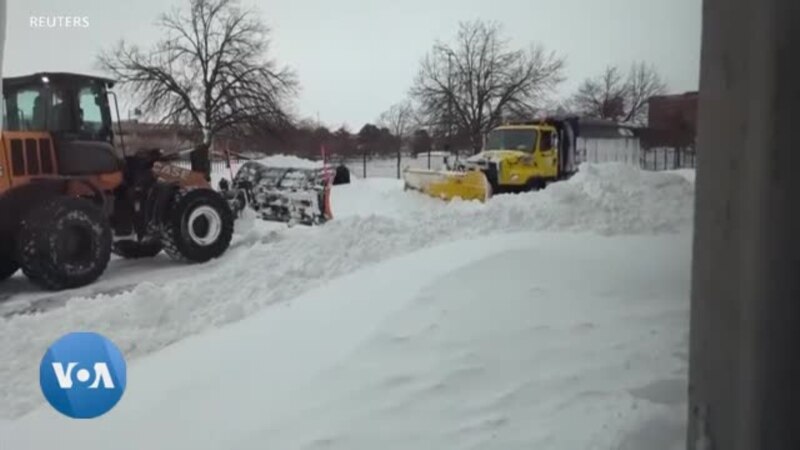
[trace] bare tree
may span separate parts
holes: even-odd
[[[638,124],[645,124],[647,121],[647,108],[650,97],[666,93],[666,85],[661,78],[654,66],[639,62],[632,66],[629,73],[627,83],[627,114],[623,122],[630,122]]]
[[[403,102],[392,106],[386,111],[380,115],[377,122],[381,126],[386,127],[397,140],[396,156],[397,160],[397,177],[401,178],[401,171],[402,149],[403,143],[407,136],[413,120],[413,110],[409,102]]]
[[[626,78],[618,67],[610,66],[605,69],[602,75],[592,79],[585,80],[579,87],[571,102],[571,107],[588,116],[625,123],[643,124],[646,120],[648,99],[653,96],[662,94],[667,89],[655,68],[644,63],[640,62],[633,65]]]
[[[202,138],[192,155],[193,169],[210,172],[209,150],[219,132],[282,126],[288,121],[287,102],[296,92],[296,77],[290,69],[278,67],[274,60],[268,58],[269,31],[254,11],[240,8],[237,0],[189,0],[188,10],[175,9],[159,18],[157,24],[166,34],[153,48],[146,51],[123,42],[99,56],[99,65],[120,81],[151,116],[159,117],[164,122],[187,125],[201,131]]]
[[[497,24],[476,21],[461,24],[453,44],[437,43],[423,60],[410,94],[421,106],[431,125],[446,128],[448,134],[467,134],[474,151],[480,150],[484,134],[502,121],[504,115],[513,113],[517,115],[533,112],[536,104],[545,98],[562,79],[564,60],[553,53],[547,52],[540,46],[532,45],[528,50],[512,50]]]
[[[393,135],[402,139],[406,137],[409,132],[413,122],[413,110],[409,102],[402,102],[391,106],[387,111],[381,114],[377,120],[377,124],[383,127],[388,128]]]
[[[409,114],[408,125],[407,129],[409,134],[414,134],[418,130],[427,130],[431,127],[428,122],[428,118],[421,106],[409,101],[408,104],[410,108]]]
[[[626,84],[619,69],[613,66],[607,66],[602,75],[594,79],[587,79],[581,84],[573,98],[573,107],[584,114],[594,117],[619,121],[625,116],[624,105],[627,89]]]

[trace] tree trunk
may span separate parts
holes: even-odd
[[[401,162],[402,157],[401,154],[401,150],[398,150],[397,153],[397,178],[400,179],[402,178],[401,173],[401,168],[402,160]]]
[[[483,149],[483,133],[479,131],[472,134],[471,141],[473,149],[473,154],[480,153]]]
[[[207,181],[211,181],[210,143],[202,143],[196,147],[194,151],[192,151],[190,155],[191,169],[193,171],[200,172],[204,174]]]

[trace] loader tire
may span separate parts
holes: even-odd
[[[234,225],[234,215],[229,205],[219,193],[209,189],[196,189],[188,191],[181,191],[177,193],[168,217],[166,218],[162,235],[162,242],[165,253],[174,260],[192,262],[205,262],[220,256],[226,251],[230,244],[232,237]]]
[[[4,281],[9,278],[18,271],[19,267],[14,254],[14,242],[10,236],[0,235],[0,281]]]
[[[526,184],[523,190],[526,192],[538,191],[544,189],[546,186],[546,182],[539,178],[531,178]]]
[[[142,242],[130,240],[125,240],[123,241],[118,241],[113,244],[112,251],[116,255],[126,259],[134,259],[154,257],[162,251],[163,247],[162,243],[159,241],[150,241]]]
[[[23,219],[17,242],[17,259],[24,274],[34,283],[49,290],[59,290],[80,287],[94,282],[105,270],[110,259],[112,239],[111,227],[101,208],[90,201],[74,197],[60,196],[49,200],[31,210]]]

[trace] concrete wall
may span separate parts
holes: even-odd
[[[800,0],[704,0],[702,64],[700,88],[696,214],[692,289],[688,448],[702,450],[800,450],[800,231],[800,177],[797,173],[800,161],[800,82],[800,66],[796,57],[800,44]]]

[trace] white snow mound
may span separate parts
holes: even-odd
[[[487,203],[456,201],[447,203],[416,193],[407,193],[399,190],[403,183],[397,180],[379,179],[358,180],[349,186],[343,186],[334,194],[334,214],[338,217],[355,215],[388,217],[417,228],[421,234],[446,234],[445,230],[462,235],[484,234],[494,231],[537,230],[560,231],[592,231],[607,235],[626,234],[648,234],[678,231],[692,225],[694,186],[686,177],[672,173],[647,172],[621,163],[605,164],[584,164],[576,175],[567,181],[552,184],[542,191],[513,195],[497,195]]]
[[[0,324],[0,355],[11,355],[0,360],[0,418],[15,418],[32,410],[43,403],[37,380],[39,362],[47,347],[64,333],[79,330],[93,330],[111,338],[131,361],[197,333],[245,318],[269,305],[287,301],[326,282],[374,263],[445,242],[518,231],[545,230],[587,231],[604,234],[652,234],[685,230],[692,224],[693,186],[683,175],[644,172],[621,164],[583,165],[579,174],[565,182],[552,184],[541,192],[498,196],[486,203],[456,201],[447,203],[413,192],[404,192],[398,180],[368,179],[333,188],[334,221],[317,228],[296,227],[290,228],[247,221],[236,224],[240,234],[224,257],[203,265],[177,266],[161,257],[145,263],[113,260],[107,275],[92,287],[60,294],[18,295],[22,310],[1,305]],[[117,267],[126,276],[114,278]],[[43,300],[59,306],[47,307]]]
[[[588,234],[524,232],[458,241],[429,248],[354,272],[236,324],[195,336],[130,365],[128,389],[119,405],[103,419],[76,423],[45,407],[10,424],[0,439],[0,448],[35,450],[55,447],[65,450],[101,450],[113,441],[115,450],[166,449],[220,450],[303,449],[382,450],[428,449],[568,449],[673,450],[684,444],[686,387],[690,234],[606,237]]]
[[[272,167],[291,168],[321,168],[323,165],[321,161],[315,161],[291,155],[275,154],[277,155],[272,155],[256,160],[259,162]]]

